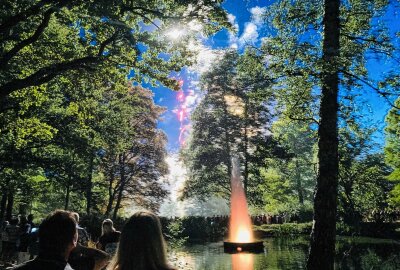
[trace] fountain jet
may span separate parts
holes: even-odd
[[[243,187],[240,178],[240,168],[238,158],[232,158],[231,194],[231,205],[229,227],[229,240],[224,242],[224,252],[229,253],[251,252],[255,253],[264,252],[263,243],[260,241],[255,241],[254,239],[251,220],[248,211],[247,202]]]

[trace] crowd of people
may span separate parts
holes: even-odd
[[[80,218],[78,213],[72,212],[65,212],[70,214],[74,221],[77,233],[77,247],[70,252],[68,259],[69,264],[76,270],[93,269],[102,269],[104,263],[109,261],[109,257],[117,254],[119,240],[121,237],[121,232],[116,230],[112,219],[105,219],[101,225],[101,233],[96,242],[92,242],[91,238],[86,229],[80,226]],[[2,265],[7,267],[25,262],[34,258],[40,254],[40,239],[42,225],[38,228],[34,222],[34,215],[23,216],[22,215],[17,218],[13,218],[9,221],[4,221],[1,227],[1,249],[0,258]],[[290,221],[286,216],[278,215],[265,215],[251,216],[254,225],[271,224],[279,224]],[[203,222],[211,228],[209,233],[212,235],[212,228],[227,228],[229,221],[229,216],[214,216],[210,217],[203,217]],[[57,225],[54,235],[55,239],[57,235],[62,235],[64,231],[62,225]],[[161,223],[169,222],[175,218],[162,218]],[[153,241],[153,245],[157,242],[149,236],[145,243]],[[163,240],[159,240],[161,247],[157,250],[163,250]],[[152,222],[157,225],[160,221],[157,217],[157,222],[153,220]],[[124,228],[131,226],[128,220]],[[136,237],[126,232],[130,238]],[[153,230],[161,235],[161,228],[159,232],[155,229]],[[123,257],[117,260],[124,261]],[[145,237],[144,233],[139,237]],[[127,246],[125,250],[131,250]],[[64,213],[59,211],[55,213]]]
[[[148,270],[174,270],[167,262],[166,249],[159,218],[151,212],[141,211],[136,213],[128,219],[121,232],[116,230],[112,220],[107,219],[102,222],[102,233],[94,247],[86,230],[79,225],[79,214],[68,211],[57,210],[45,218],[37,228],[33,222],[33,215],[26,218],[22,216],[4,223],[2,227],[2,240],[1,259],[6,269],[21,270],[37,270],[41,269],[52,270],[125,270],[129,269]]]
[[[35,225],[33,222],[33,215],[21,216],[17,218],[13,218],[9,221],[4,221],[1,227],[1,249],[0,258],[2,261],[6,261],[13,260],[19,262],[25,261],[30,258],[28,251],[28,246],[32,241],[35,235]]]

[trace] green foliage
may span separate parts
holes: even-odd
[[[172,43],[167,34],[168,30],[185,25],[202,25],[204,34],[210,34],[224,27],[229,27],[225,11],[221,7],[221,1],[142,1],[66,1],[60,0],[54,1],[40,0],[30,1],[20,0],[18,1],[3,1],[0,16],[0,75],[0,95],[2,99],[14,91],[43,84],[72,70],[84,70],[96,73],[106,68],[118,66],[125,73],[132,68],[135,72],[134,79],[139,82],[145,80],[153,83],[160,82],[173,89],[178,89],[178,83],[169,76],[170,72],[179,70],[193,61],[193,53],[186,46],[196,32],[194,27],[187,29],[187,35],[179,41]],[[169,57],[161,57],[162,54]]]
[[[305,235],[309,235],[311,231],[312,225],[311,221],[310,223],[295,223],[273,224],[264,224],[260,226],[254,226],[255,233],[262,236],[263,237],[268,237],[275,236],[273,237],[282,236]]]
[[[390,173],[390,169],[384,162],[384,158],[382,154],[378,153],[371,154],[371,150],[374,145],[371,142],[371,134],[375,130],[364,128],[354,123],[352,125],[348,125],[340,130],[339,137],[339,217],[347,223],[356,227],[363,220],[376,221],[382,217],[375,214],[390,211],[388,204],[388,195],[393,186],[386,178]]]
[[[395,103],[395,107],[391,109],[385,119],[386,123],[385,133],[386,137],[385,154],[385,160],[393,169],[392,173],[389,175],[388,179],[393,182],[395,186],[391,193],[390,203],[394,206],[399,207],[400,205],[400,141],[400,108],[400,99],[397,99]]]
[[[313,191],[315,184],[316,175],[315,168],[316,163],[315,158],[315,152],[316,144],[315,133],[309,126],[304,123],[292,120],[282,117],[273,123],[272,128],[272,135],[285,150],[288,154],[286,159],[270,159],[266,162],[267,168],[262,170],[262,175],[264,182],[259,186],[263,191],[264,196],[265,210],[269,213],[277,214],[280,213],[298,213],[305,208],[312,209]]]
[[[152,93],[139,87],[133,88],[128,87],[126,80],[121,73],[114,73],[112,68],[101,74],[86,78],[75,77],[73,73],[59,81],[53,81],[47,84],[47,88],[36,95],[19,96],[13,94],[9,99],[11,106],[9,110],[4,111],[2,141],[0,145],[0,160],[3,167],[2,180],[3,190],[11,191],[22,202],[32,206],[34,212],[46,213],[56,208],[67,208],[82,212],[93,211],[102,213],[122,207],[128,198],[143,206],[156,210],[162,197],[167,194],[157,179],[167,172],[166,164],[164,160],[166,139],[164,134],[156,128],[157,122],[164,109],[154,104]],[[132,167],[135,163],[129,163],[134,170],[127,175],[131,185],[119,185],[116,169],[110,174],[110,169],[120,165],[114,160],[119,154],[128,152],[139,160],[141,165]],[[25,177],[13,177],[22,173],[29,174]],[[5,171],[13,172],[9,177],[4,176]],[[30,104],[27,111],[24,104]],[[124,196],[117,196],[121,191]],[[35,170],[42,173],[34,174]],[[115,200],[119,201],[118,207]]]
[[[167,231],[165,235],[168,241],[169,246],[172,248],[178,248],[183,246],[187,241],[189,237],[190,236],[183,236],[183,233],[184,229],[182,225],[182,221],[181,219],[177,219],[168,223],[167,227]]]

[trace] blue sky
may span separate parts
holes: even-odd
[[[262,28],[262,21],[257,18],[259,13],[274,1],[264,1],[230,0],[225,2],[223,6],[229,14],[229,18],[232,23],[238,30],[236,35],[223,30],[211,37],[203,41],[204,50],[198,58],[208,59],[212,53],[212,50],[232,47],[240,49],[247,43],[258,45],[262,37],[266,35],[266,31]],[[184,100],[179,100],[178,93],[170,90],[164,87],[150,87],[154,92],[154,99],[157,104],[167,107],[167,111],[164,115],[164,121],[159,124],[159,127],[165,131],[168,136],[168,150],[171,152],[176,152],[180,146],[179,138],[182,127],[190,123],[187,116],[183,121],[179,121],[178,111],[183,105],[188,116],[200,98],[201,95],[195,84],[198,76],[189,70],[185,69],[180,73],[176,75],[182,82],[182,88],[184,96]],[[366,101],[366,105],[359,103],[363,110],[367,122],[374,126],[378,127],[378,131],[374,136],[376,141],[382,146],[384,143],[384,137],[383,133],[384,125],[384,118],[390,107],[384,100],[376,95],[373,90],[364,88],[359,101]],[[389,64],[381,60],[370,60],[367,67],[370,74],[376,78],[387,70]],[[400,17],[397,11],[390,8],[383,20],[387,22],[392,33],[396,31],[400,31]]]

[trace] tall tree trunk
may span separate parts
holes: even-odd
[[[11,220],[12,216],[14,201],[14,195],[12,191],[9,191],[7,197],[6,215],[6,220]]]
[[[121,206],[122,197],[125,186],[126,181],[125,168],[125,155],[123,154],[121,154],[119,159],[120,173],[120,185],[117,198],[116,204],[114,209],[113,218],[115,220],[117,216],[118,212],[118,211]]]
[[[302,206],[304,203],[304,197],[302,184],[301,177],[300,168],[298,160],[296,159],[295,163],[296,173],[296,183],[298,195],[299,202]]]
[[[70,180],[67,184],[66,191],[65,199],[64,210],[68,210],[69,206],[70,194],[70,182],[71,184]]]
[[[110,169],[109,176],[108,197],[109,195],[105,216],[109,216],[112,210],[112,208],[115,198],[115,191],[113,187],[114,173],[114,169],[113,164]]]
[[[307,263],[307,269],[323,270],[334,270],[334,264],[336,225],[337,192],[338,180],[338,132],[337,128],[338,94],[338,59],[340,47],[339,39],[340,31],[339,10],[340,4],[340,0],[325,0],[324,5],[324,16],[323,20],[324,30],[323,51],[324,69],[322,73],[322,92],[320,108],[320,124],[318,130],[319,141],[318,146],[319,171],[318,172],[314,201],[314,219],[310,243],[310,251]]]
[[[3,221],[5,212],[6,210],[7,196],[7,192],[8,191],[4,190],[3,189],[2,194],[0,205],[0,220]]]
[[[89,166],[88,171],[89,169],[88,176],[86,194],[86,200],[87,202],[86,207],[86,211],[88,215],[90,214],[92,206],[92,190],[93,186],[92,179],[93,175],[94,159],[94,154],[92,151],[89,162]]]

